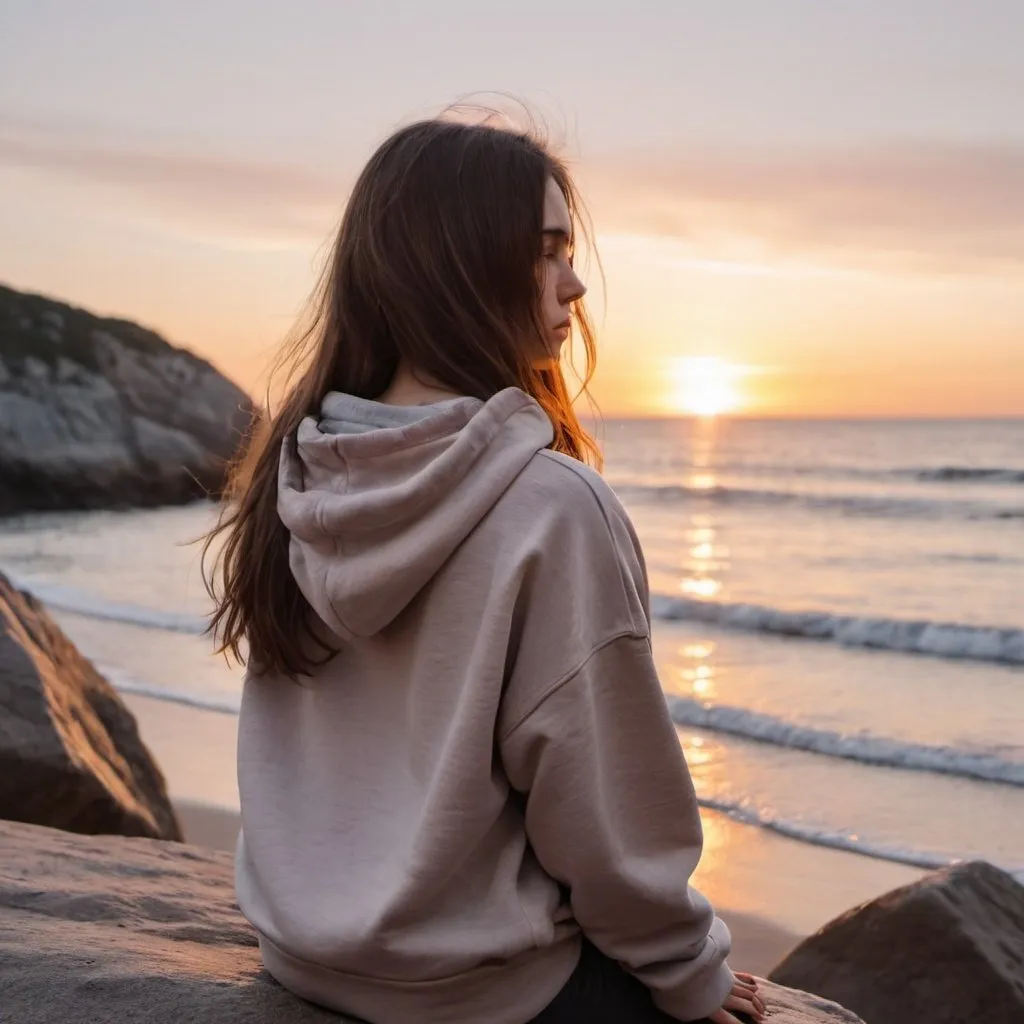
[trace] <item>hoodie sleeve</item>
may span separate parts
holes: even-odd
[[[617,636],[596,647],[574,671],[553,683],[538,704],[500,737],[500,750],[509,779],[525,796],[526,830],[533,849],[546,872],[569,888],[573,914],[588,938],[609,957],[621,963],[652,991],[656,1004],[666,1013],[683,1021],[697,1020],[720,1008],[735,981],[726,961],[732,939],[707,900],[688,884],[702,851],[702,830],[693,785],[657,678],[648,638],[629,634]]]

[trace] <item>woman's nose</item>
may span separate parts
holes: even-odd
[[[561,299],[564,305],[583,298],[588,290],[572,268],[569,268],[563,285]]]

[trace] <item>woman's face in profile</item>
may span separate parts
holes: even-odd
[[[570,242],[572,227],[569,211],[564,195],[553,178],[548,178],[545,194],[541,258],[541,295],[540,318],[544,328],[543,349],[537,362],[545,364],[559,358],[561,347],[569,336],[571,320],[571,303],[583,297],[587,290],[573,269]]]

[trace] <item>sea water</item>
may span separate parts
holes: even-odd
[[[1024,868],[1024,422],[636,420],[601,425],[607,478],[623,499],[643,542],[651,584],[655,652],[666,696],[703,805],[801,841],[925,867],[980,856],[1017,872]],[[0,569],[45,601],[67,632],[120,689],[227,714],[237,713],[242,673],[212,655],[202,632],[209,605],[199,570],[198,539],[214,520],[211,505],[154,510],[25,516],[0,523]]]

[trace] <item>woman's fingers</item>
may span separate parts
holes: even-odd
[[[763,1016],[767,1010],[765,1004],[758,994],[757,979],[751,974],[744,972],[734,972],[736,981],[732,992],[732,996],[749,1001],[752,1005],[755,1016]]]
[[[732,990],[721,1008],[708,1018],[714,1024],[740,1024],[740,1020],[729,1011],[743,1012],[758,1021],[762,1021],[766,1012],[765,1004],[758,994],[757,978],[747,972],[734,972],[735,982]]]
[[[738,997],[748,999],[763,1013],[765,1008],[765,1004],[755,989],[744,985],[741,983],[737,983],[732,990],[732,995]]]
[[[723,1008],[729,1011],[739,1011],[750,1015],[759,1020],[763,1017],[763,1009],[758,1009],[752,998],[748,998],[735,995],[730,995],[725,1002]]]

